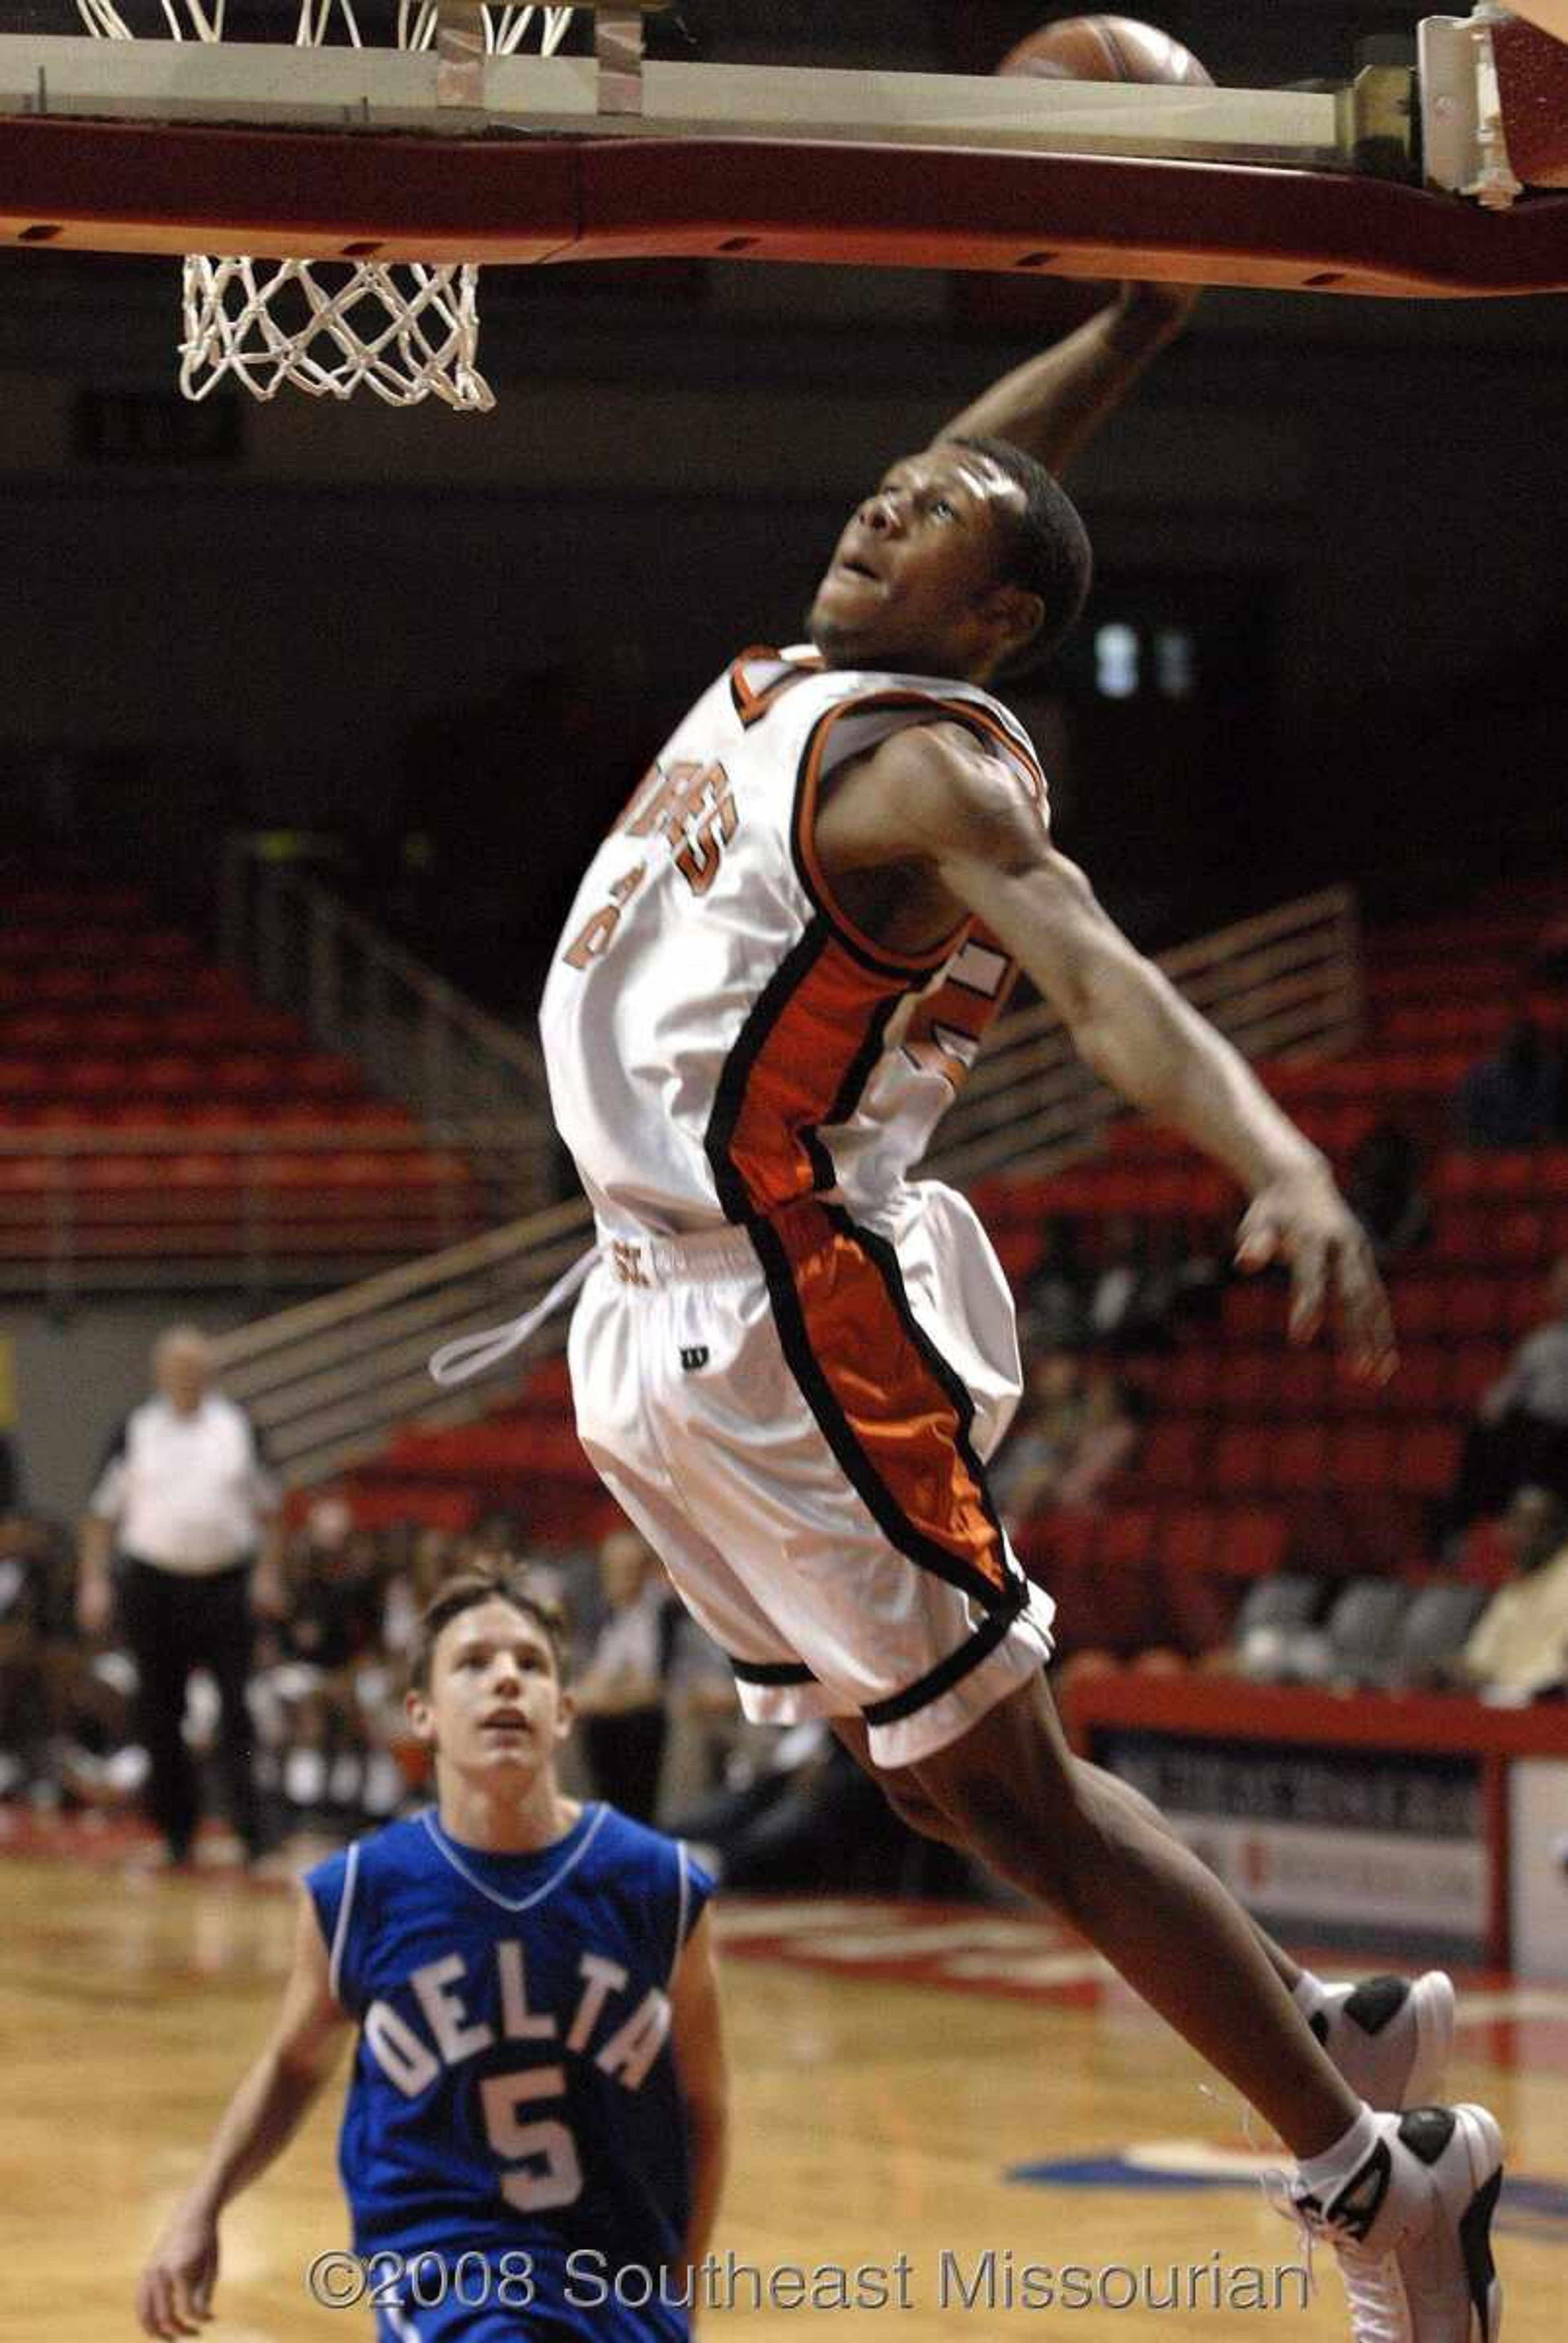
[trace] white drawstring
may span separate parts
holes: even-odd
[[[551,1286],[541,1301],[519,1316],[498,1326],[461,1336],[443,1345],[430,1358],[427,1371],[439,1386],[457,1385],[484,1373],[522,1346],[539,1327],[578,1292],[599,1257],[597,1247],[589,1249]]]

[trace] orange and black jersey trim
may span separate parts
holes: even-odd
[[[751,1228],[786,1362],[839,1466],[895,1550],[973,1598],[989,1614],[1017,1614],[1026,1592],[1006,1543],[972,1438],[975,1407],[972,1396],[913,1314],[894,1247],[833,1204],[809,1202]]]
[[[819,1131],[849,1119],[884,1048],[887,1023],[909,988],[904,976],[873,977],[819,917],[804,933],[756,1003],[721,1076],[706,1143],[724,1212],[751,1232],[789,1368],[840,1465],[896,1549],[976,1598],[989,1611],[1019,1609],[1022,1594],[972,1442],[973,1399],[913,1316],[894,1249],[821,1198],[837,1176]]]
[[[766,647],[755,647],[740,654],[731,665],[729,680],[732,703],[743,728],[748,729],[769,712],[784,692],[808,676],[822,672],[822,662],[819,657],[787,659],[780,651]]]

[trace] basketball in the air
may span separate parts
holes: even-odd
[[[996,70],[1001,75],[1070,80],[1174,85],[1210,85],[1212,77],[1189,49],[1162,31],[1141,21],[1120,15],[1090,15],[1059,20],[1023,39],[1007,55]]]

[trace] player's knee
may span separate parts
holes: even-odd
[[[914,1832],[946,1844],[958,1844],[960,1835],[950,1817],[933,1801],[912,1774],[901,1773],[879,1776],[885,1798],[894,1812]]]
[[[1003,1880],[1071,1918],[1093,1856],[1096,1825],[1093,1805],[1082,1796],[1076,1767],[1065,1775],[1044,1756],[1039,1767],[1022,1774],[956,1768],[929,1786],[953,1825],[957,1841]]]

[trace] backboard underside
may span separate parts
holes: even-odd
[[[317,258],[508,263],[704,257],[1122,277],[1406,297],[1500,295],[1568,289],[1568,197],[1547,192],[1494,210],[1421,184],[1402,86],[1305,92],[1174,88],[668,64],[640,59],[610,79],[599,56],[493,57],[454,75],[440,57],[371,48],[300,49],[267,42],[198,44],[7,35],[0,39],[0,240],[66,248],[178,254],[196,248]]]

